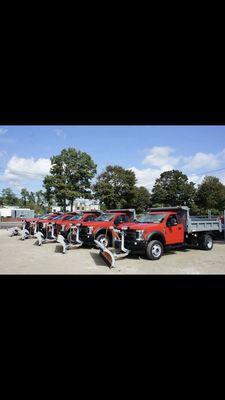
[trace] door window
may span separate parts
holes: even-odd
[[[172,215],[168,218],[167,222],[168,226],[176,226],[178,223],[177,217],[176,215]]]
[[[118,216],[115,220],[115,224],[117,224],[115,225],[127,222],[129,222],[129,217],[126,215],[122,215]]]

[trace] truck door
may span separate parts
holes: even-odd
[[[174,214],[169,216],[166,222],[165,233],[166,240],[166,244],[170,244],[183,243],[184,241],[184,228],[183,224],[179,223],[177,216],[177,215]]]

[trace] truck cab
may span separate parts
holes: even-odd
[[[179,244],[184,242],[184,225],[180,219],[175,211],[154,211],[144,215],[138,219],[134,223],[128,224],[121,224],[118,228],[119,230],[126,228],[125,241],[125,245],[128,249],[138,252],[144,250],[148,241],[152,238],[155,240],[159,240],[165,245]]]

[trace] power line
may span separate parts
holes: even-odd
[[[196,175],[196,176],[208,174],[208,173],[221,171],[225,170],[225,167],[220,169],[214,170],[212,170],[200,173],[194,175]]]

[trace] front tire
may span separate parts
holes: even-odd
[[[101,234],[97,236],[96,239],[98,241],[104,244],[106,248],[107,247],[110,245],[110,238],[109,236],[104,234]]]
[[[153,260],[159,260],[161,257],[163,253],[163,245],[161,242],[156,240],[153,240],[149,242],[146,249],[146,255],[148,259]]]

